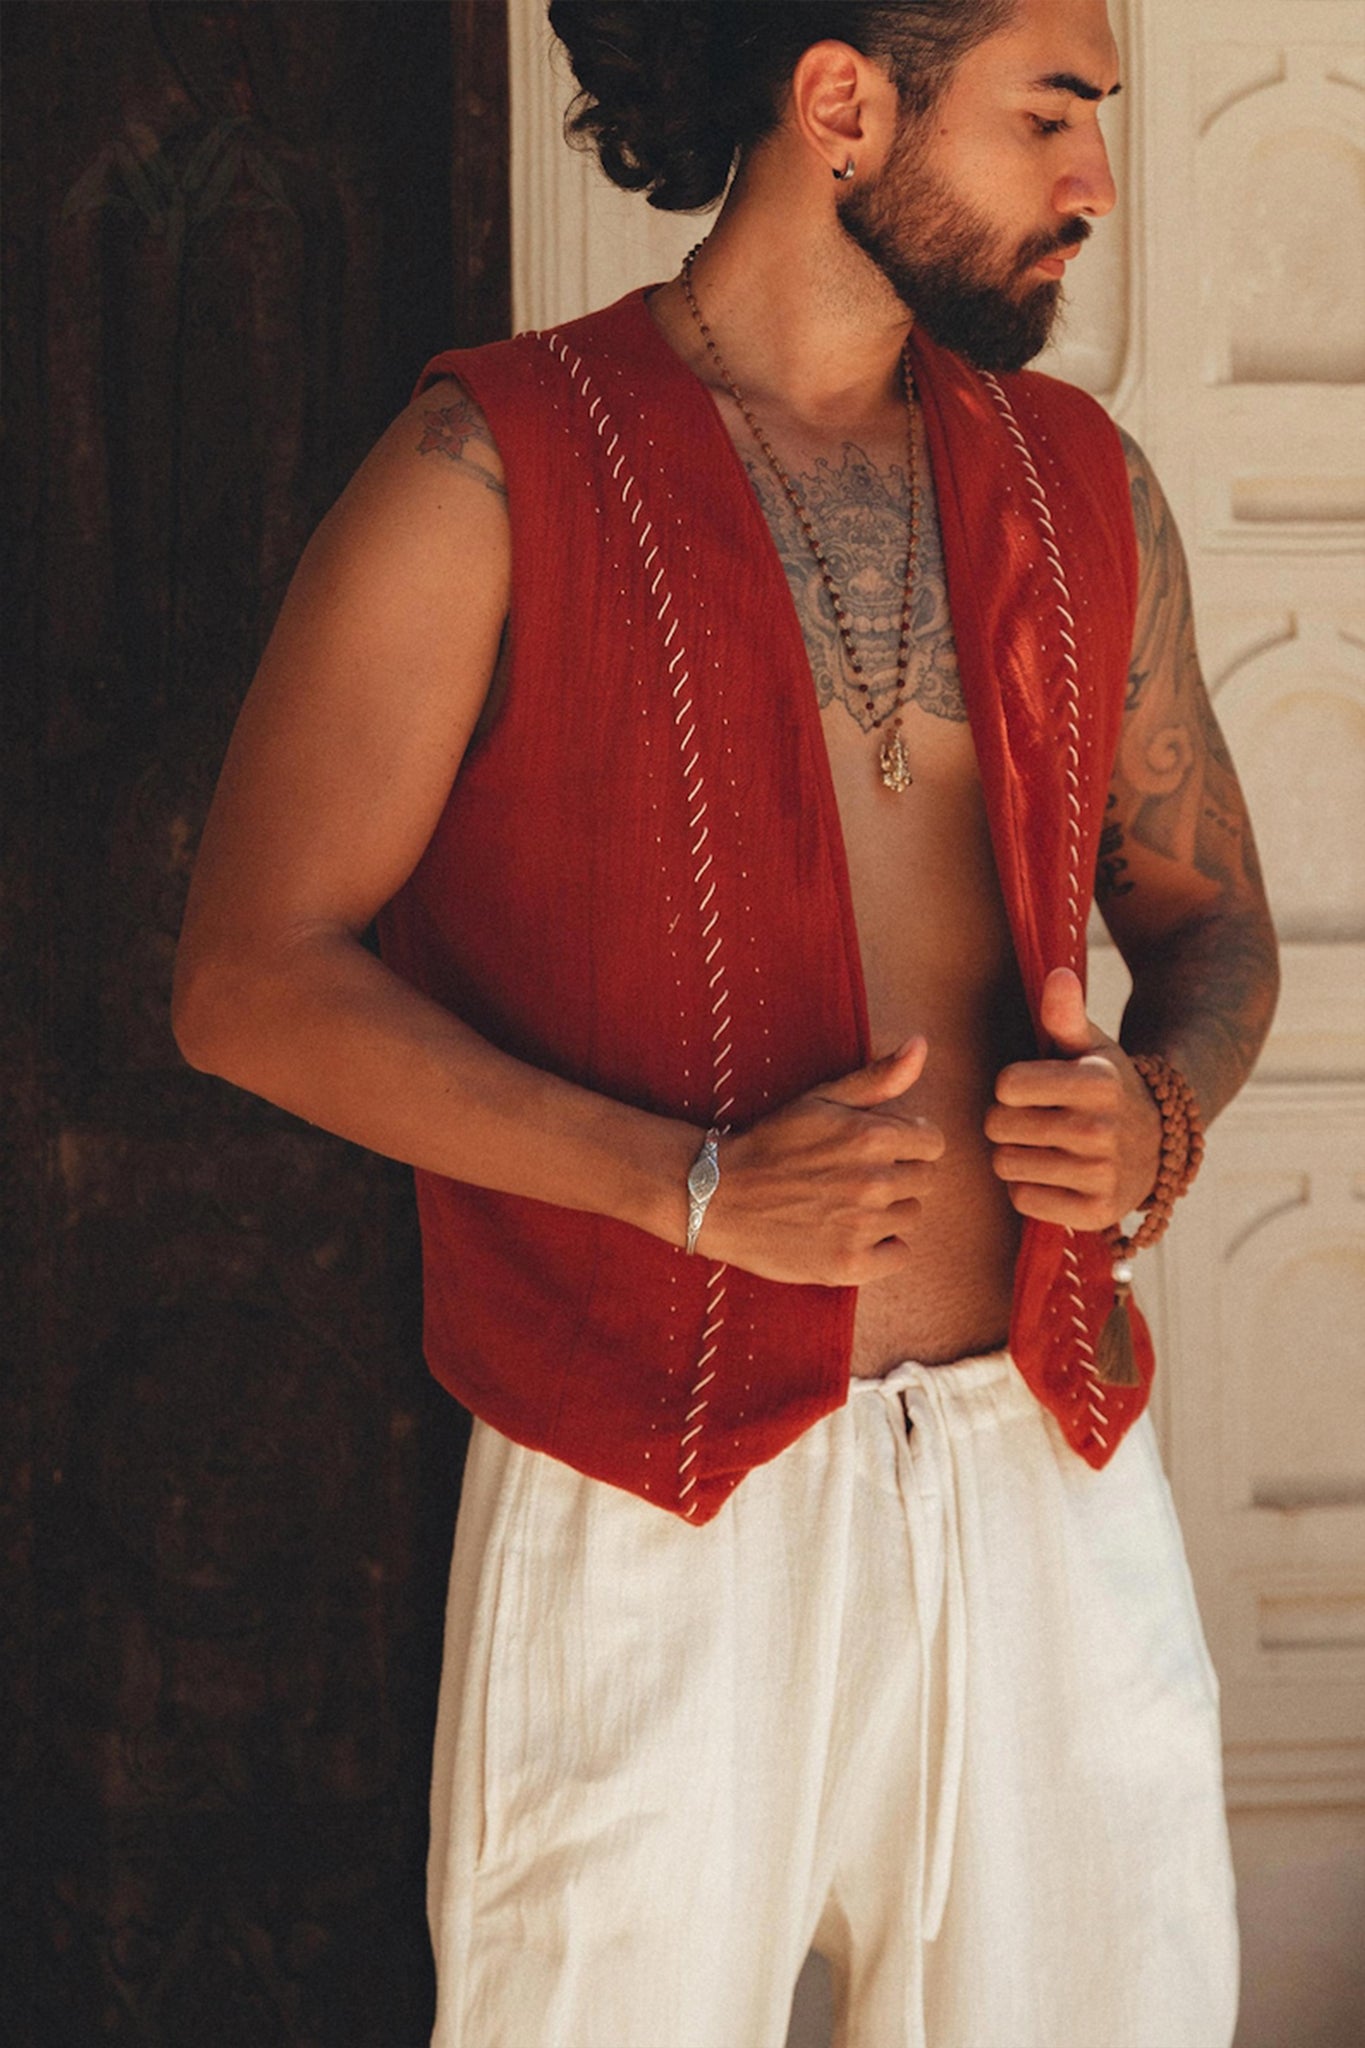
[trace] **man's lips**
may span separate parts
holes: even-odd
[[[1054,278],[1060,278],[1064,275],[1065,267],[1079,252],[1081,244],[1074,243],[1068,246],[1050,252],[1045,256],[1036,260],[1030,267]]]
[[[1076,233],[1074,229],[1067,240],[1054,246],[1039,257],[1030,259],[1025,266],[1026,270],[1039,270],[1050,277],[1060,279],[1064,273],[1065,267],[1079,252],[1090,232],[1088,223],[1080,223],[1082,232]]]

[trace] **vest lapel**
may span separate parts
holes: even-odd
[[[1057,661],[1043,646],[1047,604],[1037,601],[1046,578],[1036,524],[1022,489],[1018,459],[984,381],[915,329],[912,352],[934,472],[949,598],[959,668],[981,775],[999,880],[1027,998],[1037,1027],[1042,982],[1051,966],[1084,966],[1069,954],[1051,957],[1045,905],[1057,897],[1066,863],[1052,673]]]

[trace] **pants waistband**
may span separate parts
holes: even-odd
[[[874,1376],[850,1376],[850,1398],[862,1392],[876,1392],[886,1397],[911,1388],[927,1389],[931,1385],[947,1395],[971,1392],[988,1387],[1017,1385],[1027,1394],[1008,1349],[995,1351],[941,1364],[929,1365],[913,1360],[905,1360],[892,1365],[882,1374]]]

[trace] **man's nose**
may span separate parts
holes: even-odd
[[[1103,137],[1097,128],[1085,140],[1083,150],[1060,180],[1054,200],[1057,213],[1101,217],[1113,210],[1117,200],[1117,194]]]

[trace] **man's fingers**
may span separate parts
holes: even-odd
[[[891,1054],[802,1096],[729,1139],[712,1221],[712,1255],[770,1278],[855,1286],[904,1268],[911,1256],[908,1244],[946,1144],[939,1126],[911,1110],[909,1092],[924,1069],[928,1043],[918,1034]]]
[[[895,1213],[902,1203],[909,1203],[917,1211],[920,1198],[933,1188],[936,1157],[917,1153],[911,1158],[899,1157],[880,1178],[884,1213],[891,1219],[887,1225],[888,1231],[895,1229]]]
[[[1100,1230],[1116,1220],[1112,1204],[1099,1195],[1081,1194],[1066,1189],[1034,1183],[1009,1182],[1008,1188],[1009,1201],[1019,1215],[1084,1231]]]
[[[936,1161],[943,1156],[947,1144],[942,1129],[928,1118],[916,1114],[902,1113],[893,1107],[879,1108],[864,1113],[856,1128],[839,1133],[840,1149],[854,1162],[870,1170]]]
[[[992,1162],[997,1177],[1023,1187],[1039,1185],[1112,1201],[1117,1187],[1116,1167],[1112,1159],[1083,1157],[1070,1152],[1029,1147],[1000,1146],[994,1151]]]
[[[895,1156],[901,1161],[935,1162],[943,1157],[946,1149],[946,1139],[941,1127],[922,1116],[901,1116],[892,1111],[887,1120],[898,1127],[894,1141],[897,1148]],[[907,1131],[911,1133],[911,1138],[899,1135]]]
[[[904,1270],[913,1256],[907,1238],[897,1234],[887,1234],[858,1253],[851,1263],[848,1284],[862,1285]],[[904,1230],[908,1234],[913,1227],[921,1206],[918,1200],[910,1199],[896,1203],[886,1216],[889,1231]]]
[[[1100,1052],[1069,1060],[1040,1060],[1015,1063],[1002,1069],[996,1080],[996,1101],[1008,1107],[1039,1107],[1068,1108],[1085,1103],[1106,1092],[1116,1092],[1119,1076],[1113,1060]]]
[[[1077,975],[1070,968],[1052,969],[1044,982],[1040,1004],[1040,1020],[1044,1031],[1059,1054],[1077,1057],[1105,1042],[1104,1037],[1091,1023],[1086,1014],[1084,991]]]
[[[986,1138],[995,1146],[1038,1147],[1086,1155],[1101,1153],[1112,1145],[1117,1123],[1115,1115],[1099,1108],[1007,1107],[997,1103],[988,1110],[983,1125]]]
[[[850,1107],[870,1108],[896,1099],[914,1085],[923,1071],[928,1049],[927,1040],[921,1035],[915,1035],[891,1053],[870,1063],[861,1069],[822,1086],[816,1091],[823,1099]]]

